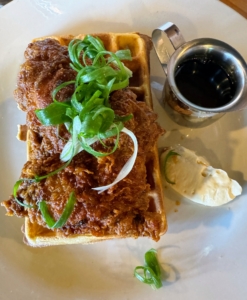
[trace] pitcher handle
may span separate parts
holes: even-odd
[[[166,34],[170,41],[174,49],[175,50],[185,43],[185,41],[178,27],[174,24],[170,22],[169,22],[156,29],[152,32],[152,39],[154,47],[154,48],[159,59],[165,74],[167,74],[167,66],[169,59],[169,54],[165,45],[164,34]]]

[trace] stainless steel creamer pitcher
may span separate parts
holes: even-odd
[[[219,40],[208,38],[201,38],[186,42],[177,26],[169,22],[159,28],[154,30],[152,34],[152,38],[155,50],[166,75],[166,80],[164,89],[165,93],[164,98],[165,108],[173,120],[181,125],[189,127],[202,127],[208,125],[228,112],[239,110],[245,108],[247,104],[247,64],[240,54],[231,46]],[[168,37],[175,51],[169,57],[165,40],[165,35]]]

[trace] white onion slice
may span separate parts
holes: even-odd
[[[99,187],[93,188],[95,190],[99,192],[97,193],[101,193],[106,190],[113,186],[123,179],[129,174],[133,167],[134,166],[138,151],[138,142],[136,137],[133,132],[124,127],[124,128],[120,131],[126,133],[132,140],[134,144],[134,151],[132,155],[128,160],[121,170],[118,175],[112,183],[108,185]]]

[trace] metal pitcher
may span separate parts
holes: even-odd
[[[210,124],[221,117],[227,112],[235,111],[245,108],[247,104],[247,64],[240,54],[231,46],[219,40],[208,38],[201,38],[186,42],[177,26],[170,22],[159,28],[154,30],[152,34],[152,38],[155,50],[166,75],[166,80],[164,89],[165,93],[164,99],[165,107],[168,113],[174,121],[181,125],[189,127],[202,127]],[[169,56],[167,50],[167,46],[164,37],[168,37],[175,51]]]

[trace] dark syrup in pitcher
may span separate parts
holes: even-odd
[[[194,59],[183,62],[179,65],[175,73],[175,80],[177,87],[182,95],[189,101],[199,106],[207,108],[214,108],[223,106],[230,102],[234,95],[236,90],[236,88],[234,84],[229,76],[223,68],[213,61],[208,59]]]

